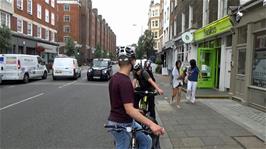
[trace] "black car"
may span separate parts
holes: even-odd
[[[111,77],[113,72],[112,70],[112,66],[111,61],[102,59],[94,59],[93,62],[92,66],[88,68],[87,74],[87,78],[88,82],[90,80],[96,79],[103,80],[109,80]]]

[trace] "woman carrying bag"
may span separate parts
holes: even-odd
[[[172,71],[172,84],[173,88],[172,97],[170,101],[170,105],[173,102],[175,97],[176,97],[176,99],[177,103],[176,103],[177,108],[180,108],[181,91],[181,88],[183,84],[183,76],[181,74],[180,69],[182,62],[179,60],[177,60],[174,69]]]

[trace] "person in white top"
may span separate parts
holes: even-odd
[[[183,84],[183,77],[180,72],[180,68],[182,63],[179,59],[178,62],[177,60],[174,68],[172,71],[172,83],[173,87],[172,98],[170,101],[171,104],[176,96],[177,103],[175,104],[177,104],[177,108],[181,108],[180,107],[179,103],[180,105],[181,93],[181,88]]]

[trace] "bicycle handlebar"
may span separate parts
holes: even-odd
[[[149,91],[145,90],[147,91],[139,91],[135,90],[134,93],[138,94],[151,95],[155,96],[159,95],[159,93],[155,91],[151,91],[153,92]]]
[[[134,128],[130,127],[128,127],[117,125],[109,125],[105,124],[104,127],[105,128],[111,128],[111,130],[115,131],[119,131],[124,130],[130,133],[137,133],[135,132],[141,131],[145,133],[149,133],[150,135],[151,132],[144,129],[143,128],[139,129]]]

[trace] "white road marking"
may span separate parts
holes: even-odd
[[[75,81],[68,83],[58,87],[58,88],[62,88],[68,86],[77,82],[78,81]]]
[[[0,109],[0,111],[11,107],[16,105],[20,103],[26,102],[27,101],[38,97],[44,95],[44,93],[40,93],[40,94],[33,96],[18,102],[11,104]]]
[[[16,86],[10,86],[7,88],[12,88]]]

